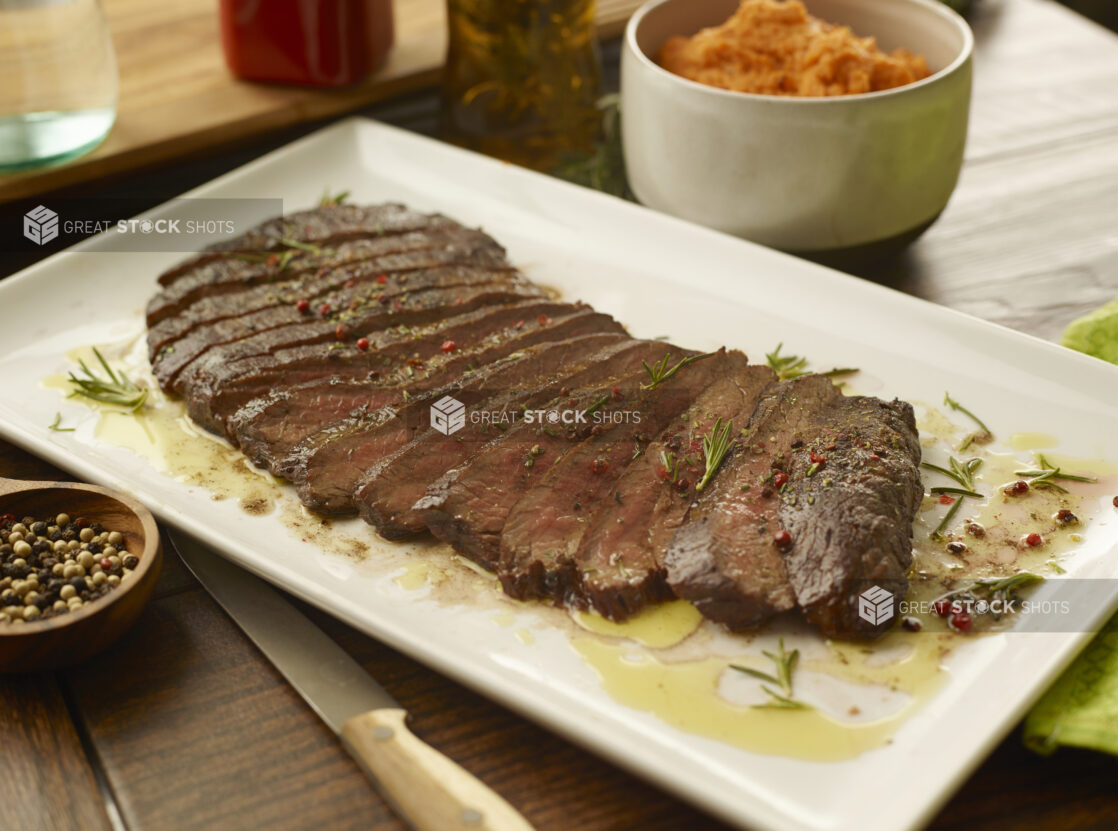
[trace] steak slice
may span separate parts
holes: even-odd
[[[158,279],[160,285],[167,286],[198,268],[219,260],[234,258],[237,253],[265,253],[278,252],[289,248],[285,240],[295,240],[302,243],[322,246],[365,237],[384,237],[440,227],[458,226],[456,222],[438,214],[422,214],[399,204],[387,203],[374,206],[328,205],[271,219],[236,237],[211,245],[195,256],[168,269]]]
[[[485,307],[419,327],[394,327],[369,334],[370,350],[363,352],[351,344],[339,349],[318,344],[302,346],[232,362],[216,390],[203,391],[196,386],[189,404],[192,417],[218,431],[223,423],[228,436],[252,457],[249,447],[254,441],[268,448],[268,454],[280,459],[297,441],[368,404],[367,395],[378,388],[406,388],[412,393],[449,382],[477,363],[478,354],[507,341],[516,340],[514,348],[555,338],[549,329],[558,319],[599,314],[588,307],[540,300]],[[449,340],[456,348],[442,350]],[[309,429],[295,437],[304,426]]]
[[[175,343],[173,352],[161,354],[154,366],[155,375],[163,386],[188,395],[195,380],[232,360],[308,343],[339,341],[392,325],[424,323],[452,313],[514,300],[542,296],[542,291],[524,281],[497,274],[481,274],[455,266],[452,273],[429,277],[432,287],[405,291],[376,300],[355,293],[368,290],[360,287],[340,293],[339,305],[346,307],[352,299],[362,304],[353,309],[333,310],[323,317],[318,314],[304,316],[293,307],[265,310],[202,327]]]
[[[470,421],[449,436],[429,428],[368,471],[354,498],[361,516],[388,539],[405,539],[426,531],[423,514],[413,509],[431,483],[475,453],[502,429],[490,423]],[[555,397],[563,387],[572,388],[597,383],[613,374],[612,362],[619,352],[632,350],[634,341],[611,334],[607,336],[587,336],[553,344],[530,366],[513,366],[486,379],[483,385],[484,391],[495,390],[497,394],[484,400],[485,413],[516,419],[527,409],[535,409]],[[536,460],[531,445],[522,448],[525,462]]]
[[[518,599],[555,598],[577,606],[583,602],[578,593],[581,577],[574,560],[587,528],[611,494],[613,487],[632,461],[673,421],[678,419],[715,380],[746,365],[747,359],[739,352],[720,351],[680,367],[679,371],[651,390],[639,385],[619,388],[625,400],[619,410],[639,414],[638,420],[622,419],[583,442],[553,464],[543,478],[521,496],[507,517],[501,537],[501,554],[497,573],[507,594]]]
[[[553,424],[541,419],[532,423],[521,421],[482,447],[465,463],[448,471],[428,488],[426,495],[413,506],[433,534],[487,569],[496,570],[500,555],[500,536],[509,513],[522,494],[543,477],[556,462],[588,436],[594,425],[590,423]],[[641,362],[652,363],[663,357],[667,345],[653,341],[632,341],[604,364],[596,367],[603,377],[595,378],[588,367],[575,392],[558,396],[543,407],[545,411],[581,412],[608,398],[601,412],[614,412],[621,400],[613,395],[613,390],[630,389],[649,379]],[[525,455],[528,451],[532,452],[531,465]]]
[[[313,299],[352,280],[378,279],[381,274],[392,277],[393,282],[403,281],[411,271],[453,264],[475,265],[510,269],[502,249],[483,233],[461,228],[451,228],[434,233],[412,234],[390,240],[359,240],[316,256],[300,252],[287,264],[246,263],[242,260],[223,261],[221,267],[231,273],[228,280],[200,284],[209,288],[188,291],[180,290],[181,283],[159,293],[149,302],[147,315],[149,353],[153,356],[162,348],[198,326],[266,308]],[[218,271],[220,267],[215,263],[209,270]]]
[[[667,584],[664,557],[674,532],[682,525],[705,470],[703,440],[720,424],[729,427],[731,436],[740,436],[765,387],[777,379],[775,373],[766,366],[747,366],[719,378],[702,393],[680,419],[672,423],[623,474],[589,525],[574,560],[581,582],[580,594],[604,617],[621,621],[641,611],[645,606],[675,596]]]
[[[781,497],[781,525],[792,537],[791,547],[784,554],[784,564],[798,604],[809,622],[818,625],[825,635],[846,639],[878,637],[894,623],[908,587],[906,574],[912,559],[911,532],[913,519],[924,495],[919,473],[921,451],[912,408],[906,402],[844,396],[825,377],[813,376],[797,380],[781,397],[793,397],[802,415],[797,420],[796,442],[802,442],[786,459],[789,490]],[[859,615],[859,595],[876,587],[891,593],[892,616],[876,625]],[[781,407],[781,401],[765,400],[762,408]]]
[[[773,615],[795,608],[795,597],[776,536],[783,528],[780,514],[788,489],[785,468],[797,442],[803,441],[802,434],[808,428],[811,410],[804,407],[797,393],[802,385],[795,382],[774,382],[764,392],[748,423],[746,436],[731,449],[716,476],[691,507],[684,525],[674,534],[665,559],[668,583],[678,596],[692,602],[707,617],[737,630],[757,625]],[[828,398],[837,392],[828,379],[824,378]]]
[[[386,408],[342,422],[306,439],[277,468],[277,473],[294,482],[301,499],[311,509],[325,513],[349,513],[354,510],[353,493],[366,472],[389,454],[401,447],[428,426],[428,411],[431,403],[447,394],[455,396],[471,394],[480,388],[486,378],[504,368],[495,362],[516,352],[521,344],[506,341],[475,356],[481,367],[447,387],[427,392],[409,400],[399,408]],[[603,315],[583,315],[558,322],[549,329],[550,337],[557,339],[602,332],[617,334],[620,328],[613,319]],[[536,347],[516,362],[519,372],[532,372],[546,347]],[[475,403],[485,399],[482,394]]]

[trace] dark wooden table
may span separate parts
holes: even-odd
[[[0,679],[0,828],[22,831],[73,829],[402,829],[332,736],[171,555],[154,601],[126,639],[88,665],[61,673]],[[1044,338],[1055,338],[1070,319],[1118,295],[1118,37],[1047,0],[982,0],[973,20],[978,42],[972,129],[964,175],[953,201],[939,222],[901,257],[860,267],[860,275]],[[321,613],[310,613],[413,712],[417,732],[501,792],[540,829],[716,829],[724,826]],[[1015,732],[982,764],[931,826],[938,829],[1118,829],[1117,761],[1099,753],[1065,750],[1048,759],[1026,752]],[[269,142],[85,191],[87,195],[132,196],[156,203],[293,137],[289,132]],[[425,131],[434,126],[434,96],[425,96],[369,112],[376,117]],[[0,442],[0,475],[30,478],[58,475],[41,461]],[[0,274],[26,265],[26,257],[2,255]]]

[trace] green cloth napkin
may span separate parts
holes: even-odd
[[[1027,746],[1040,753],[1049,754],[1060,745],[1083,747],[1118,755],[1118,616],[1115,616],[1029,713],[1024,723],[1024,740]],[[1070,348],[1118,364],[1118,297],[1115,300],[1070,324],[1063,334],[1062,344]]]
[[[1050,754],[1060,745],[1083,747],[1118,755],[1118,616],[1115,616],[1027,715],[1024,726],[1024,740],[1027,746],[1041,754]]]

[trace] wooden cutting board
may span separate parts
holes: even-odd
[[[117,121],[105,142],[89,155],[60,167],[0,176],[0,202],[31,196],[53,189],[161,163],[254,137],[275,129],[348,112],[377,101],[437,83],[445,53],[445,0],[395,0],[396,44],[385,65],[362,84],[342,90],[319,90],[249,83],[235,79],[226,68],[221,51],[216,0],[102,0],[111,30],[120,70],[120,93]],[[642,0],[597,0],[601,37],[616,36]]]

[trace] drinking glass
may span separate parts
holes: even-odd
[[[116,60],[106,21],[98,0],[0,0],[0,172],[60,163],[77,157],[95,148],[109,132],[115,118],[118,87]]]

